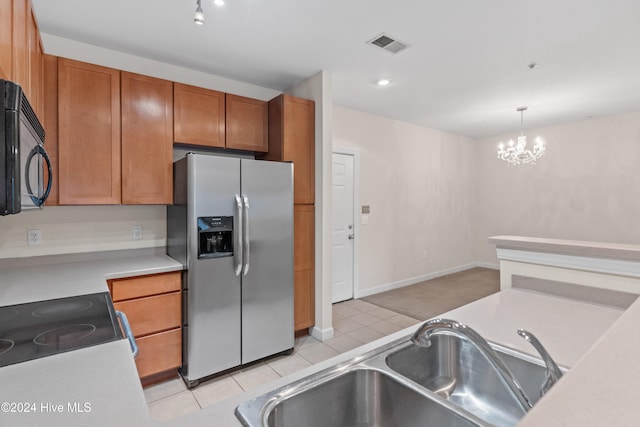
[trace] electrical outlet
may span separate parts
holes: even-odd
[[[40,246],[42,243],[42,237],[41,230],[39,229],[28,229],[27,232],[27,245],[30,246]]]
[[[141,225],[134,225],[132,231],[132,239],[135,240],[142,240],[143,238],[143,226]]]

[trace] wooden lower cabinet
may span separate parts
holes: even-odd
[[[181,363],[182,348],[181,343],[181,329],[173,329],[168,331],[150,335],[136,339],[139,350],[139,354],[136,360],[136,364],[140,378],[143,378],[160,373],[172,368],[177,368]]]
[[[315,256],[314,244],[315,226],[315,210],[314,205],[304,205],[294,204],[294,331],[300,331],[315,325],[315,272],[314,268]]]
[[[123,311],[128,319],[139,349],[136,364],[140,378],[144,380],[157,375],[177,369],[182,364],[181,297],[181,272],[176,272],[111,280],[109,286],[116,311]]]

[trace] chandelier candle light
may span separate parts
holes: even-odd
[[[510,139],[507,149],[501,141],[498,148],[497,158],[504,160],[514,165],[533,163],[545,154],[545,148],[542,140],[540,137],[536,137],[532,151],[525,148],[527,143],[526,137],[523,131],[523,114],[528,108],[524,106],[516,109],[521,113],[521,135],[517,138],[517,142],[514,147],[514,141]]]

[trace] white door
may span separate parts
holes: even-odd
[[[333,153],[332,168],[333,225],[332,234],[332,259],[333,265],[332,288],[332,303],[342,301],[353,298],[354,276],[354,241],[356,237],[354,233],[354,156],[350,155]]]

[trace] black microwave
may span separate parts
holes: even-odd
[[[3,111],[0,117],[0,215],[16,214],[24,210],[41,208],[50,193],[52,178],[51,163],[44,147],[44,130],[20,86],[13,82],[0,79],[0,92],[3,103]],[[44,183],[45,173],[45,167],[48,173],[47,184]]]

